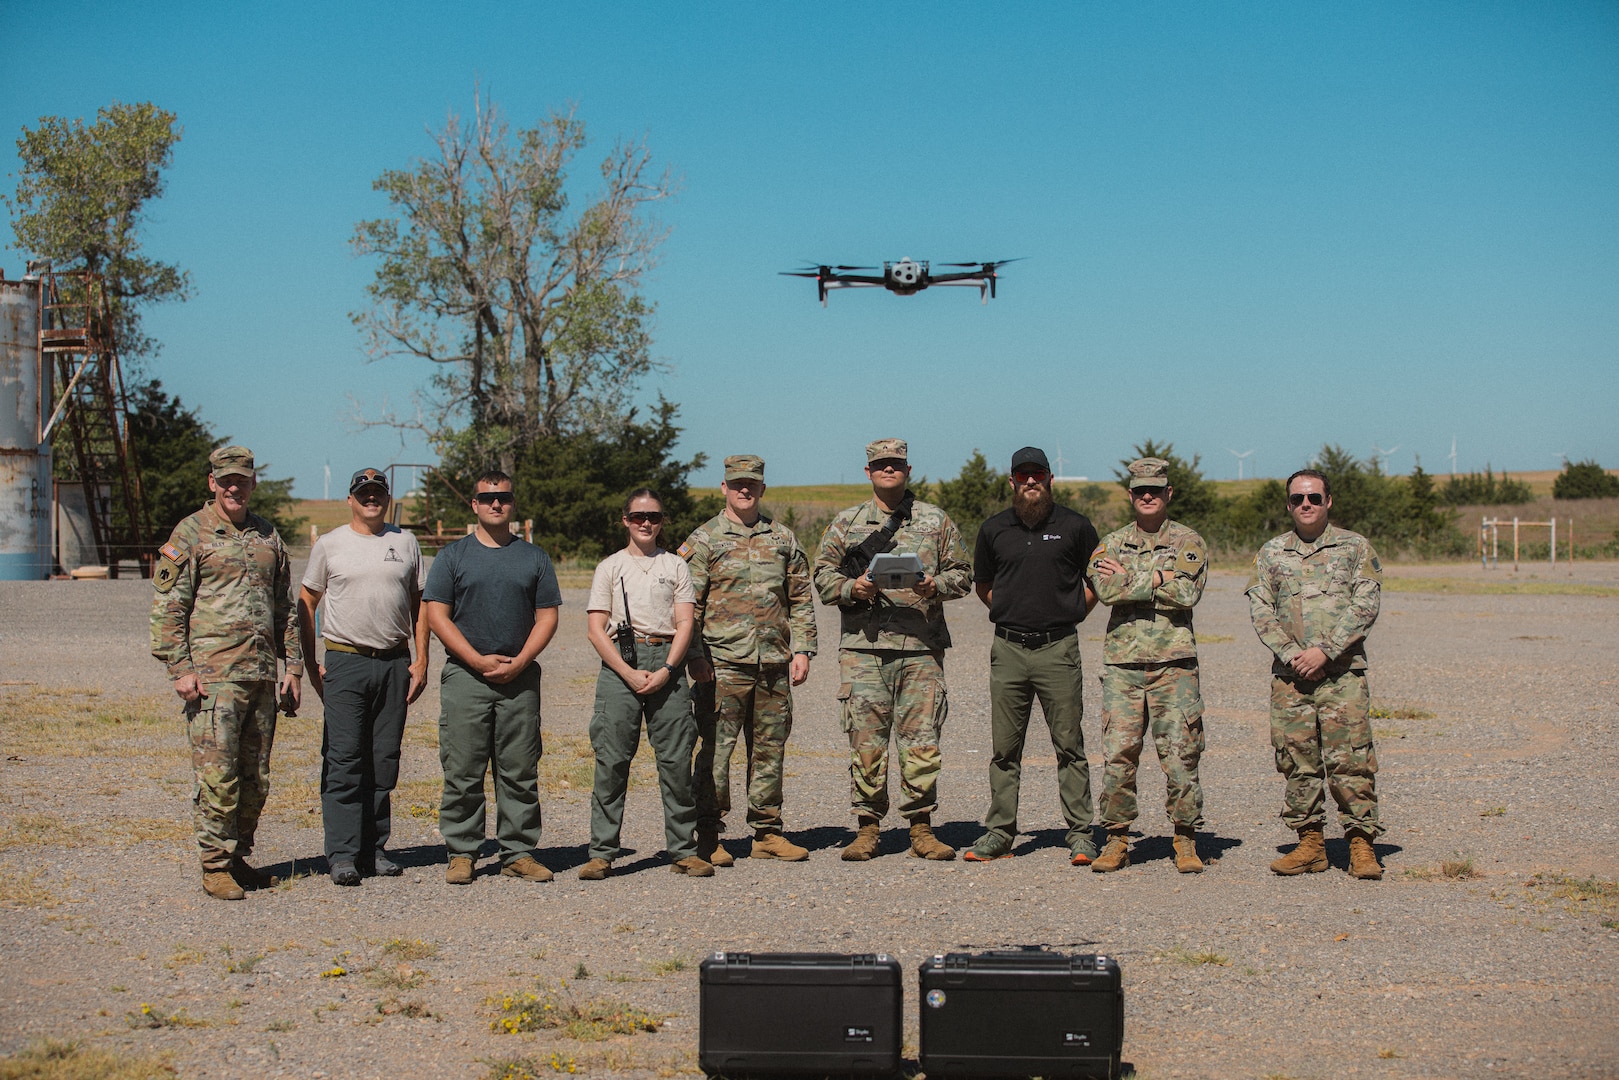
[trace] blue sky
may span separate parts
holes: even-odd
[[[657,306],[655,352],[669,367],[642,387],[681,403],[682,452],[710,457],[697,479],[715,483],[723,454],[760,452],[775,483],[857,481],[869,438],[906,436],[918,472],[952,476],[975,447],[1002,464],[1026,442],[1062,452],[1066,474],[1104,477],[1147,436],[1201,455],[1209,476],[1235,477],[1233,450],[1254,450],[1248,474],[1283,475],[1328,441],[1362,455],[1397,445],[1390,467],[1446,471],[1453,435],[1460,468],[1555,469],[1560,453],[1619,466],[1619,13],[1613,3],[1499,4],[621,4],[63,5],[47,18],[36,5],[0,0],[0,168],[14,187],[13,135],[45,114],[91,117],[106,102],[150,100],[178,114],[186,132],[146,230],[147,250],[192,272],[194,299],[150,310],[148,329],[165,344],[152,372],[309,498],[321,496],[323,472],[425,457],[420,442],[354,426],[352,415],[407,405],[426,365],[403,359],[368,362],[348,314],[363,307],[372,265],[348,247],[355,222],[387,213],[370,181],[431,151],[427,129],[471,108],[478,82],[517,126],[574,102],[594,141],[574,166],[579,197],[592,191],[593,165],[617,137],[641,138],[683,178],[661,218],[672,231],[644,292]],[[864,263],[908,256],[944,261],[1027,257],[1004,271],[999,299],[982,307],[971,290],[841,292],[821,310],[811,282],[776,275],[806,260]],[[25,256],[5,247],[0,264],[14,278]]]

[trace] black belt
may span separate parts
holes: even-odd
[[[336,642],[325,638],[326,650],[359,655],[376,660],[386,661],[409,657],[410,651],[408,645],[402,644],[389,649],[377,649],[369,647]]]
[[[994,631],[995,635],[1016,645],[1027,648],[1037,648],[1077,634],[1077,627],[1070,626],[1064,629],[1030,633],[1019,632],[997,625]]]

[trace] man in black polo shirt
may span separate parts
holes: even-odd
[[[991,656],[992,757],[990,767],[991,803],[985,818],[986,832],[963,857],[978,862],[1010,857],[1016,833],[1022,753],[1034,698],[1039,699],[1057,757],[1059,792],[1069,830],[1066,839],[1074,866],[1089,864],[1098,854],[1091,833],[1093,817],[1089,772],[1082,735],[1082,678],[1077,628],[1097,599],[1084,576],[1087,558],[1100,542],[1095,528],[1084,515],[1053,504],[1049,461],[1041,449],[1026,446],[1014,454],[1011,465],[1012,507],[984,522],[978,534],[974,566],[975,588],[996,627]]]

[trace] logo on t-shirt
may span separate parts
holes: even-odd
[[[1042,535],[1042,540],[1046,541],[1061,540],[1064,538],[1059,534],[1046,533]]]
[[[394,547],[390,545],[387,550],[386,554],[383,561],[388,562],[394,562],[398,563],[403,561],[397,553]]]

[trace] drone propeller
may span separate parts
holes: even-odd
[[[1027,256],[1009,259],[995,260],[986,260],[970,262],[961,262],[941,263],[936,265],[951,267],[982,267],[992,270],[1012,262],[1023,261]]]
[[[803,271],[789,271],[779,272],[779,276],[796,276],[808,278],[817,278],[821,276],[819,270],[805,270]]]

